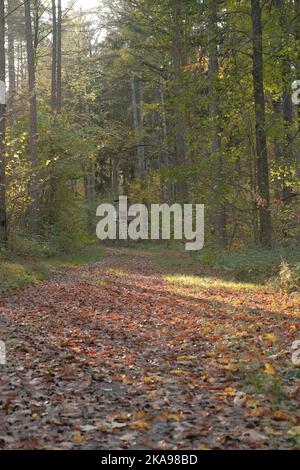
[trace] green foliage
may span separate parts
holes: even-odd
[[[52,51],[52,37],[47,35],[39,42],[36,52],[38,127],[38,158],[39,228],[37,236],[30,237],[30,182],[32,175],[28,134],[29,128],[26,80],[20,77],[14,109],[8,109],[8,123],[6,135],[6,177],[9,247],[17,256],[46,257],[61,252],[65,253],[80,246],[95,226],[95,209],[98,203],[126,193],[132,202],[155,203],[181,201],[205,204],[206,244],[200,254],[192,255],[200,265],[216,265],[230,277],[259,283],[277,275],[283,258],[289,265],[279,276],[294,287],[296,274],[287,250],[277,248],[271,251],[245,247],[258,242],[260,228],[257,159],[255,145],[255,122],[254,118],[250,3],[243,0],[238,9],[236,0],[229,0],[224,9],[217,5],[221,19],[216,28],[216,39],[218,54],[217,95],[219,151],[212,153],[213,129],[211,117],[209,55],[211,32],[207,2],[183,1],[176,15],[173,2],[142,0],[138,5],[128,0],[108,0],[100,16],[91,20],[88,15],[70,10],[64,19],[62,54],[63,100],[61,112],[54,114],[50,108],[51,78],[48,61]],[[297,194],[299,190],[299,172],[295,165],[299,143],[298,123],[295,112],[290,124],[284,118],[283,99],[294,78],[299,44],[294,28],[294,10],[282,1],[282,11],[273,5],[262,5],[264,57],[264,88],[266,96],[266,132],[268,144],[271,208],[275,242],[297,243],[299,239],[299,197],[282,201],[283,189]],[[223,254],[219,246],[215,212],[223,208],[228,253]],[[139,133],[135,128],[132,77],[136,80],[136,112],[141,122]],[[141,146],[145,160],[145,167],[142,172],[138,163],[138,150]],[[46,9],[41,19],[48,32],[52,29]],[[15,53],[19,54],[18,40],[24,41],[20,30],[16,36]],[[87,194],[87,176],[92,176],[92,194]],[[105,36],[99,35],[99,23],[107,25]],[[16,56],[16,63],[22,63],[21,58]],[[127,246],[138,246],[129,241]]]
[[[146,204],[159,203],[161,199],[160,196],[160,189],[161,185],[160,176],[157,172],[152,172],[147,175],[144,181],[136,180],[129,185],[129,197],[130,201]]]
[[[27,236],[23,236],[19,234],[14,234],[16,235],[11,236],[8,242],[7,250],[2,252],[2,256],[5,258],[14,258],[21,257],[27,259],[46,258],[54,254],[53,248],[50,242],[42,239],[42,237],[36,236],[30,236],[30,238]]]
[[[61,254],[48,257],[50,253],[47,249],[52,250],[51,246],[45,244],[38,240],[33,241],[31,245],[29,240],[19,241],[18,256],[17,258],[15,247],[12,252],[8,249],[0,251],[0,294],[10,289],[24,286],[40,280],[46,279],[64,270],[73,268],[82,264],[95,262],[101,260],[103,256],[103,252],[97,244],[91,243],[85,248],[74,250],[72,254],[64,255]]]
[[[278,280],[281,290],[289,293],[300,289],[300,262],[294,264],[290,264],[286,261],[282,261],[279,272],[278,276]]]
[[[262,249],[255,247],[257,248],[250,248],[228,254],[223,254],[219,259],[217,264],[220,268],[225,270],[229,275],[238,280],[245,281],[250,281],[259,283],[266,282],[272,278],[275,280],[275,277],[279,274],[283,259],[290,260],[300,259],[299,251],[296,247],[293,251],[291,248],[278,247],[271,250]]]
[[[43,226],[43,235],[32,235],[17,233],[15,233],[10,236],[6,246],[3,246],[0,252],[0,260],[21,258],[24,259],[32,259],[47,258],[61,254],[67,254],[81,249],[83,245],[88,242],[88,238],[85,232],[80,225],[76,226],[73,219],[68,219],[69,227],[67,224],[67,220],[60,225],[60,224],[53,225],[47,228]],[[74,226],[71,225],[73,221]]]
[[[207,266],[211,266],[217,264],[220,254],[218,250],[213,243],[207,243],[201,251],[199,255],[199,263],[202,265]]]
[[[284,399],[285,395],[281,382],[278,378],[267,375],[263,371],[259,370],[252,371],[246,371],[245,376],[246,381],[250,387],[248,390],[254,394],[270,394],[272,399],[272,405],[278,405]]]

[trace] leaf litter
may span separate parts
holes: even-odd
[[[291,362],[290,345],[299,338],[299,305],[278,293],[264,291],[250,292],[209,287],[200,289],[187,285],[178,290],[166,282],[162,274],[154,265],[151,254],[146,252],[134,253],[130,250],[109,249],[107,259],[76,268],[23,289],[18,289],[0,297],[0,317],[1,339],[7,343],[7,365],[0,367],[0,449],[269,449],[273,448],[296,449],[300,448],[300,372]]]

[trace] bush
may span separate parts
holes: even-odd
[[[224,268],[232,274],[234,278],[240,281],[248,281],[261,282],[274,275],[275,275],[278,269],[278,261],[271,250],[255,249],[253,248],[230,254],[224,254],[218,262],[219,266]]]
[[[279,275],[283,261],[290,263],[300,260],[300,256],[299,249],[295,250],[278,247],[271,250],[269,250],[258,248],[251,248],[229,254],[223,254],[217,262],[218,267],[225,269],[235,279],[241,281],[249,281],[257,283],[265,282]]]
[[[52,256],[55,252],[55,251],[49,242],[44,240],[40,237],[37,236],[29,238],[25,236],[15,235],[11,237],[7,245],[7,251],[6,253],[8,257],[20,257],[28,259],[44,258]]]
[[[204,247],[200,252],[199,257],[199,261],[201,265],[208,266],[214,266],[218,263],[218,259],[219,259],[221,255],[214,245],[207,243]]]
[[[286,261],[282,261],[278,277],[279,282],[281,290],[288,293],[299,290],[300,286],[300,262],[293,265],[289,265]]]
[[[82,244],[84,240],[84,235],[76,229],[73,233],[70,229],[69,233],[61,227],[55,226],[48,232],[47,236],[48,242],[51,247],[53,254],[57,255],[63,253],[70,253],[77,249],[81,248]]]
[[[63,227],[54,226],[49,230],[43,229],[44,235],[36,235],[29,238],[27,234],[23,235],[17,234],[10,237],[6,245],[0,246],[0,260],[9,260],[17,258],[20,258],[28,260],[34,260],[43,258],[47,258],[62,254],[67,254],[78,250],[82,247],[84,240],[84,234],[80,233],[78,229],[73,232],[70,229],[68,233]]]

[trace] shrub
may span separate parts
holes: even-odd
[[[8,243],[7,248],[7,257],[20,257],[28,259],[45,258],[53,255],[55,252],[53,248],[49,242],[42,239],[41,237],[37,236],[29,238],[25,236],[18,234],[11,237]]]
[[[215,266],[218,262],[220,255],[219,251],[216,249],[214,245],[207,243],[209,244],[205,244],[203,250],[202,249],[199,256],[199,260],[201,264],[201,265],[210,266]]]
[[[282,261],[279,272],[278,277],[279,282],[281,290],[288,293],[296,291],[300,288],[300,262],[293,265],[288,264],[286,261]]]
[[[282,263],[285,262],[291,265],[298,261],[298,266],[300,263],[300,257],[299,248],[294,250],[290,248],[286,249],[283,247],[277,247],[271,250],[268,250],[255,247],[257,248],[250,248],[228,254],[224,254],[220,256],[217,262],[217,266],[226,271],[235,279],[241,281],[249,281],[257,283],[265,282],[271,279],[276,279],[280,272],[282,267]]]
[[[277,273],[280,260],[274,253],[273,251],[254,248],[252,249],[248,249],[234,253],[223,255],[218,261],[218,265],[224,268],[232,274],[235,279],[242,281],[262,282],[273,276]]]

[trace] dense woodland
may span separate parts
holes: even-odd
[[[62,8],[61,0],[1,1],[0,63],[1,79],[7,83],[7,106],[1,105],[0,238],[3,245],[20,246],[26,240],[43,244],[49,250],[63,250],[95,231],[95,208],[102,201],[112,201],[121,194],[127,194],[132,202],[189,202],[206,204],[206,245],[211,251],[232,250],[250,246],[296,246],[299,241],[299,118],[300,108],[292,102],[292,83],[300,77],[300,0],[238,1],[166,0],[154,1],[108,0],[89,10],[81,11],[70,2]]]
[[[201,450],[300,449],[300,45],[300,0],[102,0],[96,1],[70,0],[0,0],[0,239],[0,449],[98,450],[94,457],[103,464],[101,450],[174,450]],[[167,240],[97,240],[97,207],[102,203],[115,203],[122,194],[132,203],[205,204],[205,243],[202,251],[185,251],[184,240]],[[269,459],[269,452],[259,457]]]

